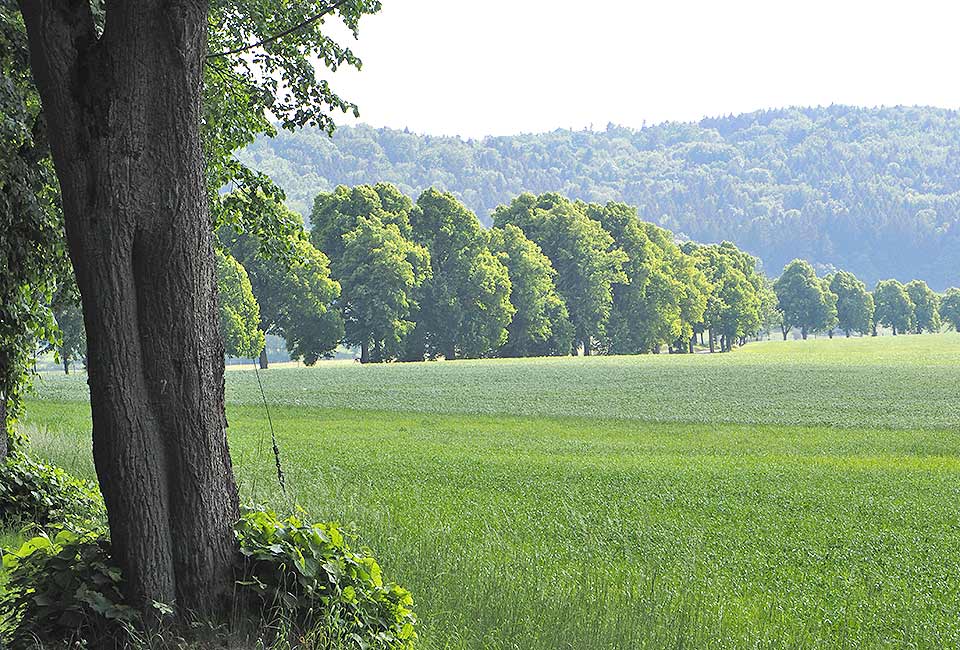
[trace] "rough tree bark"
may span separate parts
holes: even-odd
[[[261,349],[259,356],[259,369],[268,369],[268,359],[267,352],[265,347]]]
[[[369,362],[369,342],[365,340],[361,342],[361,354],[360,361],[363,365]]]
[[[238,513],[237,495],[225,433],[223,382],[223,345],[218,331],[216,284],[200,137],[202,71],[206,49],[207,5],[200,0],[107,0],[105,32],[98,39],[88,1],[19,0],[29,39],[32,71],[43,103],[55,167],[61,187],[69,250],[81,295],[88,342],[88,367],[93,426],[94,461],[108,512],[112,543],[125,578],[125,597],[148,613],[152,600],[175,604],[180,614],[215,615],[227,602],[236,550],[232,527]]]

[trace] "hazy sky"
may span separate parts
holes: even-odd
[[[406,127],[418,132],[472,136],[544,131],[562,127],[602,129],[609,122],[637,127],[667,120],[686,120],[771,107],[841,103],[867,106],[915,103],[960,109],[960,1],[903,0],[898,2],[747,0],[636,2],[609,0],[494,0],[468,2],[453,0],[383,0],[384,11],[361,22],[360,41],[351,44],[364,61],[363,72],[337,72],[332,79],[335,88],[361,107],[361,121],[377,126]]]

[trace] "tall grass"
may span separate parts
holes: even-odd
[[[960,648],[960,375],[960,335],[754,345],[732,355],[466,362],[364,367],[348,365],[263,372],[290,490],[284,498],[275,481],[265,418],[246,372],[228,373],[230,443],[244,498],[284,509],[297,502],[318,519],[335,519],[353,527],[380,560],[386,573],[414,591],[424,648]],[[70,381],[50,380],[27,412],[35,451],[90,476],[89,409]],[[594,417],[574,417],[576,404],[592,395]]]

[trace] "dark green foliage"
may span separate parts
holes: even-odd
[[[516,311],[509,325],[507,342],[500,348],[499,355],[508,357],[565,355],[571,352],[573,340],[573,330],[565,303],[557,292],[555,284],[556,273],[549,260],[535,243],[529,240],[518,227],[508,224],[501,228],[494,228],[489,231],[490,249],[507,268],[511,284],[510,301]]]
[[[414,648],[416,618],[412,610],[413,601],[409,592],[396,584],[383,582],[381,570],[375,559],[364,553],[355,553],[349,547],[342,531],[334,524],[305,524],[295,517],[280,519],[271,511],[251,510],[242,514],[235,530],[243,559],[240,584],[258,596],[265,620],[280,620],[294,624],[291,632],[301,635],[321,628],[362,648],[389,650],[408,650]]]
[[[557,289],[566,303],[575,334],[575,345],[582,345],[585,353],[589,354],[596,342],[604,339],[613,301],[613,286],[628,281],[622,267],[629,257],[616,246],[614,239],[599,222],[587,216],[582,205],[578,205],[557,194],[545,194],[536,196],[525,192],[507,205],[499,206],[494,215],[494,222],[499,228],[511,223],[521,229],[528,238],[537,243],[550,260],[557,273]]]
[[[49,149],[45,138],[39,101],[29,70],[25,31],[15,3],[3,2],[0,6],[0,437],[0,458],[15,439],[13,423],[20,414],[20,401],[28,383],[28,370],[38,339],[55,345],[59,337],[48,306],[53,297],[58,270],[66,265],[63,241],[62,219],[57,203],[56,180],[48,157]]]
[[[418,309],[414,317],[417,325],[406,347],[405,359],[412,360],[442,356],[447,359],[462,357],[473,358],[493,355],[508,339],[507,328],[516,310],[509,300],[511,284],[507,268],[488,248],[487,236],[478,218],[451,194],[430,189],[420,195],[410,215],[411,237],[430,251],[431,273],[418,294]]]
[[[19,451],[11,454],[0,465],[0,523],[8,526],[29,522],[42,526],[98,519],[103,517],[103,502],[95,486],[74,478],[58,467],[35,461]]]
[[[837,323],[837,295],[831,292],[828,281],[818,278],[812,266],[804,260],[796,259],[786,266],[782,274],[774,284],[779,310],[782,315],[782,324],[784,339],[791,328],[799,328],[804,339],[812,332],[831,330]]]
[[[942,319],[954,330],[960,332],[960,289],[956,288],[949,288],[940,299],[940,314]]]
[[[122,577],[113,560],[108,539],[99,532],[79,533],[62,529],[54,537],[44,533],[27,541],[17,550],[3,555],[3,567],[9,577],[0,596],[0,639],[13,650],[37,647],[37,643],[56,646],[66,643],[97,647],[122,647],[140,620],[138,612],[123,603],[121,592]],[[160,605],[159,613],[170,610]]]
[[[873,323],[874,305],[873,297],[866,288],[866,285],[851,273],[844,271],[839,271],[831,276],[829,280],[829,290],[837,296],[837,311],[838,327],[848,336],[855,331],[865,335],[870,331]]]
[[[240,157],[284,186],[293,207],[305,214],[316,191],[346,184],[390,181],[411,197],[432,186],[450,191],[483,219],[521,192],[556,192],[589,202],[621,201],[638,206],[641,217],[698,241],[714,242],[726,239],[762,258],[766,269],[779,269],[796,257],[807,259],[816,267],[847,268],[871,284],[884,277],[922,277],[939,290],[956,280],[952,270],[960,266],[960,112],[933,108],[900,107],[873,109],[832,106],[764,111],[691,123],[666,123],[638,130],[612,126],[601,132],[558,130],[543,134],[493,137],[467,141],[453,137],[421,136],[401,131],[363,126],[339,129],[331,141],[322,130],[312,129],[259,140]]]
[[[913,327],[913,318],[914,306],[904,286],[896,280],[885,280],[878,283],[873,294],[875,306],[874,324],[890,327],[893,334],[906,333]]]
[[[939,312],[939,297],[923,280],[913,280],[904,286],[913,305],[913,318],[912,323],[916,333],[922,333],[923,331],[936,332],[941,329],[941,322]]]

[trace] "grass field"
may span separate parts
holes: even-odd
[[[287,510],[297,503],[315,517],[351,523],[391,576],[413,590],[421,619],[422,648],[931,648],[960,647],[960,334],[930,336],[751,344],[733,354],[514,360],[362,366],[337,362],[313,368],[277,368],[260,373],[282,451],[290,495],[284,498],[276,484],[266,420],[254,372],[238,370],[227,373],[229,435],[244,498]],[[26,422],[35,452],[90,477],[89,420],[83,378],[48,375],[41,381]]]

